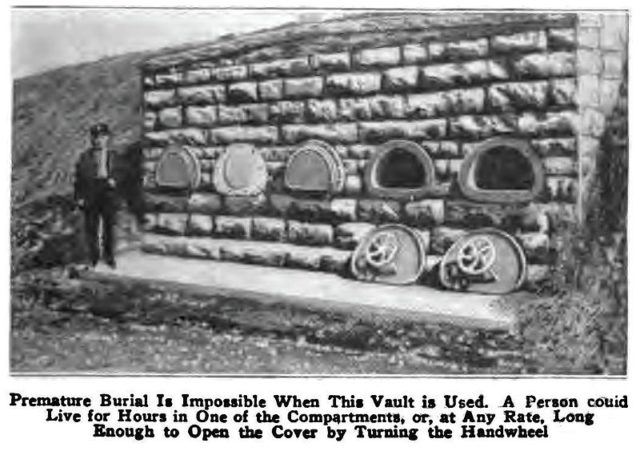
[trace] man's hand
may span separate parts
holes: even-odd
[[[78,199],[76,202],[77,207],[80,209],[84,209],[86,204],[86,201],[83,199]]]
[[[116,184],[115,179],[111,178],[110,177],[107,181],[108,185],[112,188],[115,188]]]

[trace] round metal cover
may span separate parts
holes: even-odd
[[[331,192],[338,192],[344,187],[345,176],[344,167],[339,156],[333,147],[324,141],[312,140],[307,142],[299,148],[290,156],[286,166],[284,180],[286,186],[290,189],[300,191]]]
[[[201,174],[198,160],[193,153],[186,149],[175,146],[171,146],[163,153],[155,169],[156,181],[159,187],[178,189],[196,188],[200,181]]]
[[[216,162],[213,177],[213,182],[217,191],[224,195],[239,196],[255,195],[263,192],[266,186],[268,176],[265,162],[260,154],[250,144],[235,144],[229,146],[226,150]]]
[[[369,232],[359,243],[352,256],[351,269],[354,276],[360,280],[400,285],[414,283],[423,272],[426,260],[426,251],[422,238],[412,229],[400,224],[390,224],[381,226]]]
[[[486,228],[472,231],[458,239],[448,250],[442,260],[439,273],[441,282],[446,288],[463,291],[492,294],[504,294],[515,290],[521,286],[525,279],[527,266],[524,252],[516,240],[506,232],[492,228]]]

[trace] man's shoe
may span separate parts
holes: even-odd
[[[115,260],[113,259],[108,259],[107,261],[106,259],[106,264],[112,269],[116,269],[117,266]]]

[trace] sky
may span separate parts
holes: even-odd
[[[71,8],[13,8],[11,16],[11,57],[13,78],[19,78],[66,65],[97,60],[103,57],[135,51],[149,50],[186,43],[213,40],[222,35],[230,33],[238,34],[259,29],[274,27],[292,21],[323,19],[343,13],[323,11],[264,10],[260,11],[250,10],[125,9]]]

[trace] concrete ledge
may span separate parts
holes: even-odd
[[[285,300],[305,309],[320,309],[330,312],[352,315],[368,320],[391,322],[404,321],[431,323],[438,322],[467,327],[498,330],[511,330],[515,317],[500,306],[499,297],[495,296],[443,291],[419,285],[401,287],[361,282],[347,279],[331,274],[290,269],[164,256],[132,251],[118,255],[118,269],[112,270],[101,265],[94,271],[85,271],[81,275],[88,278],[109,279],[125,279],[136,282],[169,284],[177,288],[200,294],[221,294],[260,301]]]

